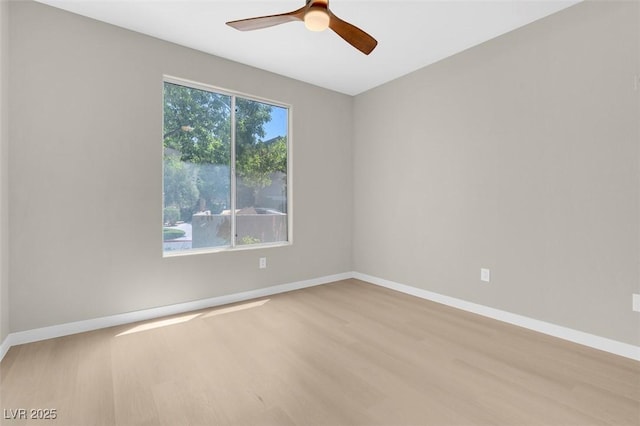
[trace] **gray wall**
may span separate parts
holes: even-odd
[[[8,74],[8,55],[9,49],[8,37],[9,33],[8,6],[8,1],[0,0],[0,344],[9,333],[9,301],[8,297],[9,283],[8,267],[9,263],[8,191]]]
[[[640,73],[640,10],[637,2],[585,2],[356,97],[354,108],[354,270],[368,274],[636,345],[640,344],[639,314],[631,311],[632,293],[640,292],[639,260],[640,256],[639,91],[634,90],[633,78]],[[492,283],[482,285],[478,277],[481,266],[492,269]]]
[[[31,2],[11,2],[10,83],[12,97],[10,115],[11,322],[11,332],[217,296],[351,271],[351,210],[352,206],[351,147],[352,98],[125,30]],[[162,220],[162,81],[163,73],[287,103],[293,104],[293,214],[294,246],[273,249],[163,258],[160,227]],[[268,256],[268,269],[258,270],[258,257]],[[313,126],[317,123],[331,123],[331,126]]]

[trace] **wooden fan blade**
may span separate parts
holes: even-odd
[[[371,53],[377,45],[378,42],[371,36],[357,27],[340,19],[329,10],[328,11],[330,18],[330,22],[329,26],[333,31],[358,50],[367,55]]]
[[[278,25],[293,21],[303,21],[307,6],[303,7],[294,11],[282,14],[273,15],[251,18],[227,22],[226,24],[240,31],[248,31],[260,29]]]

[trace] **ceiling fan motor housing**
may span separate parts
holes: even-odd
[[[307,10],[305,11],[303,20],[307,29],[318,32],[326,30],[330,24],[331,18],[328,12],[328,3],[323,1],[315,1],[309,0],[307,3]]]

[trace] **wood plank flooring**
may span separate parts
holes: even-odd
[[[631,425],[640,426],[640,363],[354,280],[347,280],[247,302],[13,347],[0,365],[0,408],[4,411],[1,424],[110,425],[454,425]],[[8,409],[57,409],[57,420],[5,420]]]

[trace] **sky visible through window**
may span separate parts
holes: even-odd
[[[271,121],[270,121],[264,125],[265,135],[265,140],[269,140],[281,136],[285,136],[288,132],[287,125],[288,113],[287,109],[275,106],[273,106],[271,112]]]

